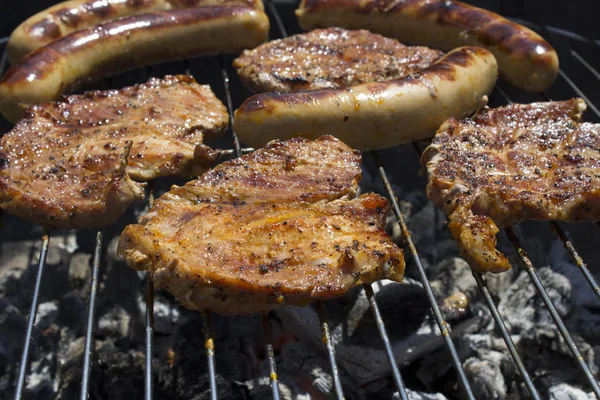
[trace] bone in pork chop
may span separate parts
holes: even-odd
[[[451,118],[441,126],[432,143],[423,153],[422,165],[426,167],[429,175],[428,194],[432,201],[448,215],[448,225],[463,254],[473,267],[483,272],[502,272],[511,267],[504,255],[497,250],[495,236],[499,227],[506,227],[523,220],[600,221],[600,124],[582,123],[581,118],[586,106],[582,98],[565,101],[512,105],[495,109],[487,109],[473,118],[460,121]]]
[[[0,207],[10,213],[48,227],[69,228],[99,227],[113,223],[132,202],[143,197],[142,185],[131,180],[143,181],[163,176],[187,176],[200,174],[214,158],[214,151],[202,144],[204,134],[219,132],[226,128],[228,121],[227,110],[207,86],[199,86],[191,76],[168,76],[163,79],[152,79],[146,83],[118,90],[98,91],[66,97],[62,100],[28,108],[28,115],[0,140]]]
[[[137,224],[127,226],[121,237],[117,253],[133,268],[152,271],[157,287],[167,289],[187,308],[199,310],[209,309],[222,314],[248,314],[266,311],[287,305],[305,305],[313,301],[340,296],[355,286],[387,277],[398,281],[402,279],[404,267],[403,253],[391,240],[383,229],[389,206],[386,198],[370,193],[351,200],[361,175],[360,154],[331,136],[325,136],[313,141],[298,138],[286,142],[272,141],[264,148],[242,157],[222,164],[182,187],[176,187],[158,199],[147,215]]]
[[[263,44],[252,50],[246,50],[234,62],[234,66],[245,85],[256,92],[311,90],[327,88],[337,88],[370,82],[378,82],[400,78],[426,68],[442,57],[444,53],[440,51],[418,46],[406,46],[394,39],[387,38],[364,30],[346,30],[339,28],[316,29],[304,34],[299,34],[283,39],[276,40]]]

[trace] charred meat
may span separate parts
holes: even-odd
[[[263,148],[241,158],[226,162],[182,187],[177,187],[159,198],[146,216],[138,224],[127,226],[121,237],[118,252],[133,268],[152,271],[157,287],[169,290],[186,307],[199,310],[208,309],[223,314],[248,314],[266,311],[287,305],[305,305],[313,301],[340,296],[355,286],[384,278],[401,280],[404,268],[403,253],[391,240],[383,229],[389,206],[385,197],[370,193],[351,200],[360,177],[360,155],[333,137],[323,137],[313,141],[298,138],[285,142],[273,141]]]
[[[422,155],[422,165],[428,170],[429,180],[427,191],[432,201],[448,215],[448,225],[463,254],[473,267],[481,271],[501,272],[511,268],[508,259],[496,249],[496,235],[499,227],[510,226],[522,220],[596,221],[600,219],[600,125],[580,122],[587,105],[579,98],[566,101],[511,105],[495,109],[486,109],[474,118],[462,120],[450,119],[440,127],[432,143]]]
[[[234,62],[234,66],[245,85],[255,92],[311,90],[317,89],[346,87],[362,83],[386,81],[403,77],[428,67],[443,56],[442,52],[424,47],[414,46],[406,46],[394,39],[387,38],[364,30],[346,30],[339,28],[329,28],[316,30],[263,44],[252,50],[246,50]]]
[[[200,86],[190,76],[168,76],[163,79],[152,79],[146,83],[118,90],[100,91],[66,97],[60,101],[47,103],[29,108],[27,116],[0,140],[0,207],[10,213],[48,227],[69,228],[98,227],[113,223],[132,202],[143,197],[142,185],[133,181],[143,181],[163,176],[181,175],[188,176],[201,173],[215,157],[214,151],[202,143],[204,135],[222,131],[228,124],[227,110],[207,86]]]

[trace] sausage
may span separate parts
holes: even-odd
[[[0,111],[9,121],[16,122],[21,116],[26,106],[56,99],[59,95],[70,90],[81,81],[90,78],[97,78],[130,68],[201,55],[237,52],[243,49],[255,47],[268,38],[269,22],[264,12],[249,7],[232,6],[228,7],[205,7],[159,12],[114,20],[94,28],[78,31],[55,41],[35,51],[7,72],[0,82]]]
[[[31,52],[59,38],[78,30],[85,29],[117,18],[153,12],[204,6],[218,6],[247,5],[263,11],[264,7],[261,0],[71,0],[57,4],[30,17],[16,28],[11,35],[7,45],[7,56],[12,66]]]
[[[520,89],[535,92],[547,90],[557,78],[559,61],[555,50],[539,35],[527,28],[492,12],[456,1],[446,0],[303,0],[296,12],[300,25],[305,30],[333,26],[337,26],[350,29],[365,29],[409,43],[437,48],[448,51],[460,46],[477,46],[486,48],[493,53],[498,62],[501,77]]]
[[[328,134],[336,136],[351,147],[362,150],[381,149],[432,136],[440,125],[450,117],[463,118],[475,110],[483,97],[493,90],[497,76],[497,64],[493,55],[483,48],[463,47],[451,52],[431,66],[419,72],[396,80],[361,84],[345,88],[290,93],[276,92],[257,94],[246,100],[234,114],[234,128],[240,140],[246,144],[257,148],[274,139],[286,140],[295,136],[314,138]]]

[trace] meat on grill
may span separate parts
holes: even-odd
[[[387,38],[364,30],[346,30],[339,28],[316,29],[304,34],[299,34],[283,39],[276,40],[263,44],[252,50],[246,50],[234,62],[234,66],[245,85],[256,92],[310,90],[326,88],[340,88],[368,82],[378,82],[400,78],[428,67],[444,55],[441,51],[417,46],[406,46],[394,39]]]
[[[504,255],[497,250],[495,236],[499,227],[507,227],[523,220],[556,220],[565,221],[600,220],[600,124],[582,123],[580,119],[587,105],[579,98],[563,101],[512,105],[495,109],[487,109],[473,118],[460,121],[451,118],[441,126],[432,143],[423,153],[422,162],[429,174],[428,195],[448,216],[450,230],[463,254],[473,267],[481,271],[502,272],[511,267]]]
[[[34,106],[28,109],[28,115],[0,140],[0,207],[10,213],[48,227],[71,228],[99,227],[113,223],[132,202],[143,197],[142,185],[131,180],[143,181],[163,176],[179,175],[188,176],[201,173],[207,164],[214,160],[215,152],[202,143],[204,134],[221,132],[228,125],[228,114],[223,104],[217,99],[208,86],[199,86],[191,76],[168,76],[163,79],[152,79],[146,83],[118,90],[100,91],[66,97],[60,101]]]
[[[287,305],[305,305],[313,301],[340,296],[355,286],[385,277],[401,281],[404,268],[403,253],[383,230],[388,208],[387,199],[372,193],[351,200],[360,178],[360,154],[333,137],[325,136],[313,141],[298,138],[285,142],[273,141],[263,148],[241,158],[226,162],[182,187],[176,187],[158,199],[147,215],[137,225],[128,225],[121,237],[117,253],[133,268],[152,271],[157,287],[171,291],[185,307],[199,310],[208,309],[223,314],[248,314],[266,311]]]

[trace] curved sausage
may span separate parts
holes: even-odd
[[[497,75],[497,65],[494,56],[485,49],[473,47],[462,47],[451,52],[427,69],[400,79],[383,82],[361,84],[341,89],[325,89],[313,91],[290,93],[264,93],[253,96],[245,101],[235,113],[234,128],[241,141],[256,148],[262,146],[273,139],[286,140],[294,136],[313,138],[329,134],[335,136],[353,148],[367,150],[384,148],[432,136],[440,125],[450,117],[463,118],[476,109],[482,97],[493,90]]]
[[[10,121],[14,122],[20,118],[26,106],[52,100],[71,89],[82,80],[110,75],[115,72],[135,67],[200,55],[238,52],[243,49],[255,47],[268,37],[269,21],[264,12],[249,7],[233,6],[229,7],[206,7],[160,12],[124,18],[106,23],[97,27],[75,32],[35,51],[7,72],[0,82],[0,112]]]
[[[204,6],[223,6],[246,5],[264,11],[262,0],[71,0],[57,4],[30,17],[16,28],[11,35],[7,47],[7,56],[12,66],[31,52],[59,38],[78,30],[89,28],[117,18],[154,12]]]
[[[365,29],[412,44],[423,45],[448,51],[460,46],[477,46],[486,48],[493,53],[498,62],[501,76],[518,88],[528,91],[543,91],[552,85],[558,74],[558,57],[554,49],[539,35],[527,28],[492,12],[456,1],[441,0],[303,0],[296,12],[300,25],[305,30],[333,26],[337,26],[350,29]]]

